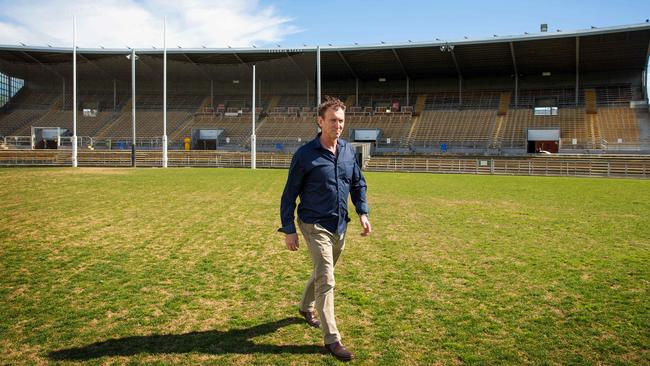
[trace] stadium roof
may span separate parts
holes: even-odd
[[[321,46],[322,78],[327,79],[343,79],[356,78],[368,80],[384,77],[393,79],[420,78],[466,77],[512,75],[516,71],[524,76],[549,71],[555,73],[575,73],[577,68],[580,73],[628,70],[641,71],[646,69],[650,50],[650,23],[640,24],[566,32],[550,32],[510,36],[496,36],[485,39],[464,39],[455,41],[415,42],[392,44],[342,46]],[[302,70],[305,77],[314,69],[316,46],[298,49],[274,48],[191,48],[169,48],[167,52],[169,61],[181,66],[186,64],[192,68],[260,64],[270,61],[281,63],[287,60]],[[70,75],[72,47],[44,47],[0,45],[0,72],[25,79],[44,73]],[[78,48],[78,72],[89,77],[104,73],[120,78],[130,79],[129,62],[125,57],[132,49]],[[137,54],[158,63],[162,57],[163,49],[134,49]],[[195,76],[201,77],[201,73],[193,72]]]

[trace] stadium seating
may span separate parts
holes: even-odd
[[[627,107],[602,107],[598,109],[598,120],[600,133],[604,144],[611,145],[615,145],[620,143],[630,147],[639,146],[639,127],[634,110]]]
[[[381,129],[381,139],[391,138],[391,144],[406,144],[408,136],[412,126],[413,120],[409,114],[403,114],[386,113],[382,114],[376,114],[372,116],[366,115],[354,115],[346,117],[346,122],[343,135],[346,139],[350,135],[350,131],[354,129]]]
[[[567,146],[572,145],[572,139],[577,139],[577,143],[582,146],[588,144],[591,140],[588,132],[589,128],[585,120],[585,112],[584,108],[560,108],[557,116],[535,116],[533,109],[529,108],[523,109],[511,109],[505,119],[503,129],[503,139],[501,143],[501,147],[514,148],[525,148],[527,141],[526,131],[531,128],[538,129],[559,128],[560,132],[561,144]]]
[[[18,135],[17,131],[23,130],[27,125],[28,131],[34,122],[43,116],[44,111],[36,110],[15,110],[7,114],[0,113],[0,135],[3,136]]]
[[[315,136],[317,127],[314,117],[310,116],[299,117],[294,115],[292,116],[270,115],[262,120],[256,130],[257,139],[269,141],[275,139],[277,142],[301,139],[301,141],[309,141]]]
[[[341,90],[337,95],[349,102],[343,138],[349,138],[353,129],[380,129],[380,144],[391,138],[390,148],[425,147],[444,143],[450,146],[470,147],[479,152],[485,148],[526,149],[526,129],[556,128],[560,130],[561,149],[604,149],[611,147],[639,148],[641,133],[634,109],[629,106],[635,95],[629,84],[604,86],[591,86],[579,89],[578,102],[576,107],[575,87],[543,88],[519,90],[516,97],[512,90],[467,90],[460,94],[454,90],[441,91],[429,90],[411,95],[409,101],[413,106],[406,106],[406,94],[388,93],[360,94],[358,100],[355,94]],[[203,93],[170,93],[168,97],[168,135],[172,141],[180,141],[197,128],[220,128],[231,141],[244,147],[250,142],[251,114],[250,95],[223,95],[207,96]],[[258,140],[270,146],[287,142],[303,142],[313,138],[316,129],[314,108],[307,94],[267,94],[258,102],[256,132]],[[72,128],[72,96],[55,91],[23,89],[0,114],[0,136],[29,136],[32,126]],[[105,139],[132,138],[131,100],[124,92],[115,99],[112,90],[79,93],[77,135]],[[160,138],[162,134],[162,94],[153,92],[137,95],[137,138]],[[538,98],[554,98],[559,108],[557,116],[535,116],[533,109]],[[99,110],[95,117],[83,116],[83,107],[93,107]],[[385,112],[393,107],[392,101],[400,102],[401,111]],[[115,101],[117,111],[113,111]]]
[[[163,112],[139,111],[136,114],[136,137],[141,138],[160,138],[163,134]],[[113,122],[106,125],[98,131],[96,136],[101,139],[111,138],[114,139],[128,139],[132,137],[132,114],[128,112],[120,114]],[[169,111],[167,114],[167,130],[168,136],[174,131],[178,129],[187,119],[191,118],[193,113],[177,111]]]
[[[39,127],[58,127],[68,129],[71,133],[73,129],[73,120],[72,111],[49,111],[44,115],[39,118],[28,125],[16,131],[14,135],[22,136],[30,135],[32,126]],[[93,137],[97,135],[97,132],[117,117],[119,114],[111,112],[100,112],[94,117],[86,117],[81,113],[77,113],[77,136],[88,136]]]
[[[628,83],[623,85],[600,87],[595,88],[596,90],[597,101],[598,106],[628,105],[633,99],[632,94],[633,96],[632,88]]]
[[[422,112],[411,136],[411,143],[416,146],[433,142],[460,145],[467,143],[468,145],[483,146],[487,147],[490,140],[490,134],[494,126],[497,113],[497,110],[472,109],[470,110],[438,110],[432,111],[426,110]]]
[[[427,94],[424,104],[424,110],[451,109],[460,107],[470,109],[494,109],[498,108],[500,99],[500,91],[464,91],[461,96],[458,91],[443,91],[441,92],[432,92]]]
[[[186,123],[178,125],[171,135],[171,139],[176,140],[181,140],[186,137],[190,137],[192,130],[201,128],[210,129],[223,129],[224,133],[223,137],[228,137],[234,142],[241,142],[243,143],[249,139],[251,134],[251,116],[246,116],[230,117],[211,114],[198,114],[188,118]]]

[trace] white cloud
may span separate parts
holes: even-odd
[[[292,19],[280,14],[271,6],[261,6],[257,0],[228,0],[216,2],[205,0],[176,1],[158,0],[107,0],[103,1],[89,0],[70,1],[66,0],[39,0],[30,2],[17,2],[1,3],[5,17],[0,18],[0,44],[24,44],[42,46],[49,44],[56,46],[70,46],[72,42],[72,17],[76,15],[77,29],[77,43],[79,47],[140,47],[163,46],[163,18],[167,15],[167,47],[174,47],[179,45],[185,48],[206,46],[211,47],[247,47],[254,43],[266,45],[282,41],[286,36],[301,31],[291,24]]]

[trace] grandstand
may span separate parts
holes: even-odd
[[[170,150],[186,150],[186,140],[195,138],[194,130],[220,130],[214,149],[239,152],[250,149],[252,129],[252,65],[256,65],[256,141],[259,151],[291,153],[314,136],[316,129],[314,108],[319,94],[337,96],[349,104],[344,137],[354,140],[356,130],[377,131],[369,141],[372,155],[419,154],[526,155],[534,152],[537,135],[551,136],[558,153],[585,154],[621,153],[644,154],[650,153],[650,122],[644,76],[647,68],[650,24],[617,27],[449,42],[292,49],[174,49],[168,51],[167,128]],[[132,96],[130,49],[82,49],[78,50],[77,135],[82,137],[81,148],[100,149],[130,148],[132,142],[132,107],[135,102],[136,148],[161,150],[163,117],[162,50],[138,49],[136,67],[136,94]],[[36,149],[32,128],[57,127],[67,132],[55,146],[59,149],[70,149],[69,133],[72,129],[72,58],[70,48],[0,46],[0,71],[7,86],[0,111],[0,136],[5,149]]]

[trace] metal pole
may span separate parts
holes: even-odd
[[[359,105],[359,79],[357,78],[355,78],[355,93],[356,107],[360,106]]]
[[[322,100],[321,97],[321,63],[320,50],[320,46],[317,46],[317,97],[317,101],[316,106],[318,107]]]
[[[9,103],[9,99],[11,99],[13,90],[14,78],[10,77],[11,76],[6,76],[6,80],[7,82],[6,86],[8,89],[8,97],[7,102],[5,105],[5,106]]]
[[[167,62],[166,39],[166,15],[164,19],[163,59],[163,126],[162,147],[163,151],[162,162],[162,167],[167,168],[168,159],[167,152],[168,149],[167,144],[167,79]]]
[[[72,152],[72,167],[78,167],[77,154],[77,131],[76,127],[77,121],[77,98],[76,89],[77,85],[76,62],[76,20],[73,15],[73,107],[73,121]]]
[[[210,89],[211,95],[211,102],[210,106],[214,114],[214,101],[213,84],[213,80],[211,80],[211,91]]]
[[[135,63],[136,57],[134,48],[131,51],[131,64],[132,92],[132,144],[131,153],[132,151],[131,159],[132,167],[136,167],[136,90],[135,67]]]
[[[256,79],[255,81],[256,75],[256,65],[253,65],[252,70],[252,123],[251,146],[251,169],[256,169],[256,139],[255,128],[256,130],[255,124],[256,110],[255,112],[256,106]]]
[[[579,102],[579,37],[576,37],[576,72],[575,93],[575,105],[577,106]]]
[[[260,78],[258,81],[257,79],[258,89],[258,103],[260,107],[264,107],[262,105],[262,81]]]
[[[114,77],[114,84],[113,82],[114,90],[114,113],[116,110],[116,80]]]
[[[409,96],[410,90],[410,79],[407,75],[406,82],[406,105],[409,106],[410,104],[410,100]]]
[[[643,100],[648,100],[648,95],[647,74],[647,70],[643,70],[642,73],[642,81],[641,79],[643,95]]]
[[[515,92],[514,99],[515,97],[514,104],[516,108],[518,105],[518,99],[519,81],[519,75],[517,74],[515,74]]]

